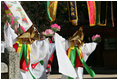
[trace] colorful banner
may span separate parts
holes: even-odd
[[[7,14],[11,14],[10,10],[9,9],[5,3],[3,1],[3,3],[5,10],[6,15]]]
[[[56,17],[56,13],[57,9],[58,1],[47,1],[47,11],[48,17],[50,22],[55,21]]]
[[[18,23],[15,18],[14,18],[12,14],[5,3],[3,2],[4,7],[5,11],[6,14],[8,18],[8,22],[11,24],[11,28],[17,33],[18,29]]]
[[[26,31],[32,26],[32,22],[30,20],[22,7],[18,1],[4,1],[6,5],[14,17],[18,22],[20,25],[24,27]],[[7,8],[6,7],[6,9],[7,9]]]
[[[89,20],[90,26],[95,26],[96,16],[96,12],[95,1],[87,1],[88,11],[89,16]]]
[[[76,26],[78,25],[78,17],[77,8],[76,1],[68,1],[67,5],[68,4],[69,17],[69,21],[72,22],[73,25]]]
[[[107,13],[108,13],[107,10],[107,6],[106,1],[87,1],[88,8],[89,20],[90,26],[94,26],[97,25],[102,26],[106,26],[107,22],[107,16],[108,18]]]
[[[36,79],[32,73],[29,68],[30,64],[30,59],[31,49],[30,44],[26,44],[21,40],[23,39],[18,39],[16,42],[17,46],[14,46],[17,53],[19,53],[20,57],[19,59],[20,63],[20,68],[26,71],[30,71],[29,72],[33,79]]]

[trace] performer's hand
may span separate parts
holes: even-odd
[[[8,27],[8,21],[6,21],[5,25]]]

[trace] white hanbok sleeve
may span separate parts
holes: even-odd
[[[44,60],[44,58],[45,58],[48,53],[49,55],[49,43],[48,39],[44,39],[46,40],[42,40],[38,41],[40,40],[35,40],[31,45],[31,55],[32,53],[31,58],[31,64],[33,64],[39,62],[40,60]],[[34,57],[35,58],[32,57],[33,55]]]
[[[16,41],[17,34],[15,32],[11,27],[11,26],[8,22],[8,26],[6,25],[4,25],[4,33],[5,43],[5,47],[13,47],[13,45]]]
[[[91,53],[96,49],[97,43],[93,42],[91,43],[84,43],[82,47],[81,48],[84,58],[85,62],[86,61]]]
[[[44,62],[44,63],[42,66],[39,62],[37,65],[35,68],[36,69],[32,69],[31,67],[31,71],[36,78],[42,78],[46,79],[47,78],[46,73],[46,67],[48,63],[48,61],[53,52],[54,52],[55,48],[55,44],[53,43],[49,43],[48,37],[47,39],[39,41],[37,41],[37,40],[32,43],[34,44],[31,44],[31,54],[32,52],[31,59],[31,64],[38,62],[41,60],[45,61]],[[34,60],[32,56],[32,54],[35,58]]]
[[[48,55],[48,61],[53,53],[54,53],[55,49],[55,43],[50,43],[49,46],[49,55],[48,53],[49,57]]]
[[[59,72],[67,76],[69,76],[75,78],[77,77],[75,70],[70,61],[66,54],[66,49],[65,45],[66,47],[65,43],[66,45],[66,40],[61,36],[59,34],[55,33],[54,40],[55,40],[55,44],[57,59],[59,67]]]

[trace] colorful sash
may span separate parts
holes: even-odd
[[[95,75],[95,72],[86,64],[83,58],[82,51],[81,53],[81,48],[79,46],[79,49],[77,45],[77,47],[75,47],[73,42],[72,42],[70,47],[69,50],[68,56],[71,61],[71,62],[74,68],[75,66],[75,59],[76,51],[78,55],[81,62],[85,68],[87,72],[91,75],[92,79]],[[71,78],[70,76],[69,78]]]
[[[78,25],[78,17],[77,8],[76,1],[68,1],[67,5],[68,4],[69,17],[69,21],[72,22],[73,25],[76,26]]]
[[[90,75],[92,78],[95,76],[95,72],[86,64],[82,56],[81,57],[82,54],[80,46],[78,50],[78,47],[75,47],[77,51],[79,57],[84,66],[86,70]]]
[[[30,62],[29,64],[30,58],[31,48],[29,44],[24,44],[22,41],[22,39],[18,39],[16,42],[18,45],[17,50],[17,54],[18,52],[20,56],[19,60],[20,59],[21,62],[21,58],[24,56],[25,63],[23,64],[26,64],[28,70],[25,71],[29,71],[34,80],[35,78],[31,72],[29,68]]]
[[[54,21],[56,18],[56,13],[57,9],[58,1],[47,1],[47,11],[48,17],[50,22]]]

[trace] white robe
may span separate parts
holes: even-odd
[[[53,51],[51,50],[54,50],[54,45],[50,44],[48,40],[49,39],[44,39],[46,40],[39,41],[35,40],[31,45],[31,53],[32,53],[31,57],[30,58],[30,62],[31,62],[30,66],[30,70],[36,79],[41,78],[47,78],[46,73],[46,67],[49,59],[49,55],[50,57]],[[29,74],[29,70],[28,72],[24,71],[26,72],[21,71],[22,77],[20,78],[27,79],[32,79],[32,77],[30,73]],[[34,69],[31,67],[31,63],[32,64],[38,63],[37,62],[41,61],[42,59],[44,61],[44,65],[41,65],[39,62],[37,65]],[[32,56],[33,55],[35,58],[34,60]]]
[[[66,54],[66,49],[70,48],[69,47],[69,44],[67,40],[66,40],[61,36],[58,34],[56,32],[54,37],[56,50],[57,59],[59,67],[59,72],[67,76],[72,76],[70,77],[76,78],[77,76],[75,71],[67,55]]]
[[[69,48],[70,44],[70,43],[61,36],[58,34],[56,32],[54,36],[55,44],[53,44],[49,43],[48,39],[37,41],[39,40],[35,40],[30,46],[31,46],[31,51],[32,55],[30,55],[30,61],[31,59],[30,63],[31,61],[30,67],[29,65],[30,70],[35,77],[38,78],[47,78],[46,73],[46,67],[48,63],[48,61],[51,55],[54,51],[56,49],[57,58],[59,67],[59,72],[63,74],[64,75],[69,76],[75,78],[77,78],[79,71],[74,69],[69,59],[66,54],[66,50]],[[8,28],[5,24],[4,28],[5,42],[7,47],[12,47],[14,43],[15,43],[17,39],[16,38],[17,36],[14,31],[10,26],[10,24],[8,24]],[[84,59],[86,61],[89,55],[94,51],[97,44],[97,43],[92,42],[94,43],[88,43],[84,44],[81,48],[83,53]],[[22,70],[20,70],[21,75],[20,78],[27,79],[32,79],[32,77],[30,73]],[[44,60],[44,65],[38,64],[37,65],[34,69],[32,69],[31,64],[33,64],[39,62],[40,60]],[[33,55],[36,58],[34,59],[33,60]],[[83,69],[82,70],[83,72]],[[82,74],[83,76],[83,73]]]
[[[16,41],[17,34],[15,32],[11,27],[11,26],[8,22],[8,26],[6,25],[4,25],[4,33],[5,43],[5,47],[13,47],[13,45]]]
[[[45,73],[45,67],[40,64],[41,63],[37,64],[37,66],[33,69],[32,70],[31,64],[33,64],[39,62],[41,60],[45,60],[44,63],[44,65],[47,65],[48,61],[49,58],[54,51],[55,47],[54,48],[54,44],[50,44],[48,40],[48,37],[47,39],[38,41],[39,40],[35,40],[30,46],[31,46],[31,54],[33,55],[30,55],[30,63],[31,63],[29,67],[30,71],[31,71],[35,78],[39,78],[44,75],[42,74]],[[13,49],[13,44],[16,43],[17,38],[16,40],[17,35],[11,27],[11,26],[9,23],[8,26],[4,25],[4,32],[5,42],[4,46],[7,47],[12,47]],[[20,70],[20,75],[21,73],[20,78],[23,79],[32,79],[32,77],[30,73],[29,74],[29,70],[28,72],[23,70]],[[33,57],[34,55],[35,59]],[[48,55],[48,60],[47,58]]]
[[[30,67],[29,65],[30,70],[34,76],[34,77],[39,78],[46,78],[46,68],[49,58],[55,49],[56,49],[56,52],[59,65],[59,72],[68,76],[75,77],[73,78],[77,77],[76,73],[71,63],[66,54],[65,48],[66,48],[66,46],[64,47],[62,46],[66,44],[65,39],[63,38],[59,38],[59,36],[56,32],[55,37],[55,44],[50,44],[48,40],[48,39],[43,40],[41,41],[35,40],[31,45],[31,52],[35,58],[34,60],[31,54],[30,57],[31,62]],[[4,30],[5,34],[5,41],[7,44],[7,46],[12,47],[14,43],[15,43],[17,39],[16,38],[17,36],[14,31],[10,26],[10,23],[8,28],[6,25]],[[22,70],[20,70],[21,75],[20,78],[27,79],[32,79],[32,77],[30,73]],[[43,67],[40,63],[34,68],[36,69],[32,69],[31,67],[31,64],[33,64],[39,62],[40,60],[44,60],[44,65]],[[62,41],[62,43],[59,42]],[[68,66],[65,66],[66,65]]]
[[[85,63],[88,58],[92,52],[96,49],[97,43],[94,42],[91,42],[91,43],[84,43],[83,46],[81,46],[81,49],[83,54],[83,57],[85,61]],[[59,37],[57,38],[58,39],[58,44],[57,44],[59,46],[58,44],[62,45],[60,47],[62,47],[63,50],[65,49],[65,51],[62,52],[62,50],[61,49],[59,50],[61,55],[61,52],[66,55],[66,51],[69,47],[70,46],[70,42],[69,42],[63,38],[62,36],[60,36],[60,35],[56,34],[57,37]],[[77,77],[75,77],[75,79],[82,79],[83,78],[83,67],[78,67],[78,68],[75,68],[76,73]],[[62,75],[62,79],[67,79],[69,77],[63,73],[62,73],[63,75]],[[68,64],[63,65],[63,67]],[[72,74],[71,74],[72,75],[72,74],[75,74],[74,72],[73,73],[71,72]],[[70,68],[70,71],[71,71],[71,68]],[[55,43],[56,46],[56,43]],[[63,57],[62,60],[63,60]],[[68,68],[68,67],[65,67]],[[64,48],[65,47],[65,48]],[[60,56],[61,57],[61,56]],[[66,69],[65,70],[66,70]],[[73,70],[74,71],[74,70]],[[74,78],[74,77],[73,78]]]

